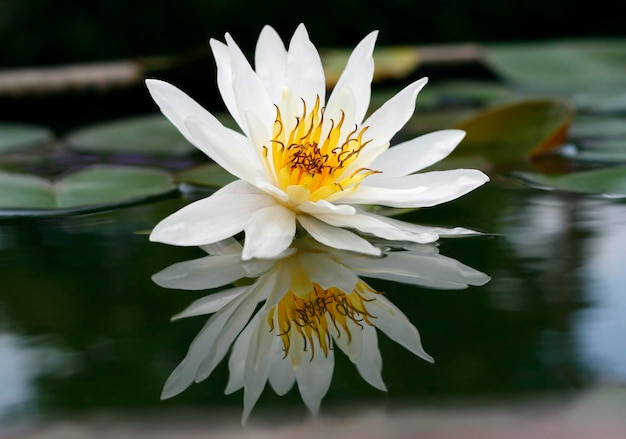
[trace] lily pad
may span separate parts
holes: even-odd
[[[7,122],[0,122],[0,153],[14,151],[36,147],[52,141],[54,136],[51,130],[45,127],[35,125]]]
[[[618,167],[613,167],[583,171],[560,175],[553,175],[530,173],[517,173],[514,175],[530,186],[546,190],[554,190],[588,194],[594,194],[609,197],[626,197],[626,166],[620,166]]]
[[[163,156],[168,155],[181,156],[198,152],[162,114],[154,114],[124,119],[93,125],[79,129],[69,134],[66,139],[70,148],[77,151],[91,153],[135,154],[156,155]]]
[[[589,39],[587,40],[545,41],[533,43],[495,44],[483,47],[486,65],[506,80],[532,88],[559,91],[579,92],[581,88],[587,89],[591,86],[607,87],[626,84],[626,39]]]
[[[110,166],[95,166],[75,172],[53,181],[34,175],[13,173],[0,171],[0,216],[17,216],[56,215],[96,210],[134,203],[172,192],[176,187],[169,173],[163,171],[145,168]]]
[[[215,163],[207,163],[181,171],[175,174],[175,178],[178,183],[183,183],[195,186],[214,188],[220,188],[231,182],[236,180],[237,178]]]
[[[465,120],[457,124],[456,128],[467,131],[466,137],[453,153],[454,156],[482,156],[494,164],[502,164],[519,162],[526,158],[532,159],[561,146],[566,142],[568,129],[574,114],[573,108],[568,101],[557,99],[531,99],[500,105],[482,110]]]

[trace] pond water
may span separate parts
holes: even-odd
[[[440,291],[377,280],[369,282],[400,308],[420,331],[425,350],[436,359],[431,365],[383,336],[379,338],[388,393],[377,391],[362,380],[354,367],[343,355],[337,355],[333,382],[321,406],[331,403],[398,401],[493,396],[515,398],[521,395],[565,393],[601,382],[626,383],[626,297],[624,293],[626,248],[626,205],[619,199],[596,198],[531,189],[499,176],[469,195],[445,205],[404,214],[402,218],[416,223],[467,227],[486,232],[486,236],[439,240],[440,253],[492,276],[488,284],[459,291]],[[171,400],[158,400],[165,379],[184,356],[191,341],[206,320],[203,316],[170,323],[169,318],[206,292],[167,290],[153,283],[150,276],[171,264],[201,256],[200,250],[151,243],[144,232],[189,200],[173,196],[149,203],[107,211],[54,218],[0,219],[0,384],[0,431],[57,417],[105,411],[141,412],[192,407],[209,410],[216,407],[241,408],[242,394],[223,395],[229,370],[222,363],[206,381],[196,384]],[[267,408],[304,407],[296,388],[279,398],[267,387],[257,406]]]

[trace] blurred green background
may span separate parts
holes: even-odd
[[[0,0],[0,68],[34,65],[45,65],[177,53],[206,45],[209,38],[221,38],[226,31],[231,32],[242,47],[251,49],[262,26],[271,23],[286,39],[300,22],[305,22],[315,44],[319,46],[352,45],[373,29],[380,30],[379,44],[425,44],[467,41],[505,41],[585,36],[613,36],[623,33],[623,17],[616,10],[618,4],[606,5],[600,2],[553,0],[527,0],[523,2],[488,0],[411,1],[407,0],[351,0],[306,2],[231,0],[178,0],[174,1],[116,0],[81,2],[74,0]]]

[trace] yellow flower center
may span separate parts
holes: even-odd
[[[320,100],[318,96],[314,106],[309,112],[303,99],[303,110],[301,116],[296,118],[295,126],[290,130],[286,129],[279,107],[276,105],[276,117],[273,128],[272,137],[268,145],[263,146],[263,153],[269,170],[275,176],[277,186],[300,201],[312,201],[340,199],[340,192],[353,191],[366,176],[378,172],[367,168],[350,169],[350,165],[356,160],[362,150],[372,140],[364,140],[363,137],[368,127],[360,128],[356,125],[347,135],[344,127],[345,115],[342,111],[341,118],[337,121],[331,120],[328,133],[324,134],[324,108],[320,106]]]
[[[316,283],[312,283],[312,290],[303,297],[296,294],[292,291],[288,292],[283,298],[268,314],[267,319],[271,332],[276,331],[281,338],[286,358],[293,345],[303,346],[304,351],[310,350],[312,359],[315,354],[315,344],[313,340],[317,340],[326,357],[331,347],[331,331],[333,327],[336,337],[346,336],[349,343],[353,337],[348,322],[354,323],[362,329],[364,324],[372,325],[370,319],[375,318],[367,310],[365,304],[376,299],[370,298],[372,293],[379,294],[360,280],[352,293],[346,293],[335,287],[325,289]],[[292,360],[298,358],[292,356]]]

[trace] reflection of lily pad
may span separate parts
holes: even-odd
[[[590,194],[595,194],[607,196],[626,196],[626,166],[606,168],[560,175],[553,175],[529,173],[519,173],[515,174],[530,186],[548,190],[554,190]]]
[[[233,181],[237,178],[215,163],[207,163],[187,169],[177,173],[175,176],[176,182],[189,184],[195,186],[199,186],[215,188],[220,188]]]
[[[54,215],[92,210],[137,202],[176,190],[170,174],[163,171],[143,168],[108,166],[99,166],[81,170],[63,177],[53,182],[35,175],[11,173],[0,171],[0,216]]]
[[[485,58],[488,66],[504,78],[530,87],[548,89],[552,91],[559,90],[578,92],[582,86],[586,88],[593,85],[604,86],[626,84],[626,39],[614,40],[589,40],[547,41],[531,43],[497,44],[484,46]]]
[[[138,154],[157,155],[187,155],[197,151],[163,115],[157,114],[153,115],[142,116],[94,125],[79,129],[69,134],[66,140],[72,149],[83,152],[96,153]]]
[[[7,152],[36,147],[51,141],[54,137],[51,131],[47,128],[35,125],[24,124],[8,122],[0,122],[0,152]]]
[[[553,99],[534,99],[510,103],[480,111],[469,118],[457,124],[456,128],[465,130],[467,134],[465,138],[453,154],[457,156],[475,155],[484,157],[494,164],[500,164],[520,161],[527,157],[533,158],[547,151],[563,145],[567,138],[567,132],[574,113],[572,106],[566,101]]]

